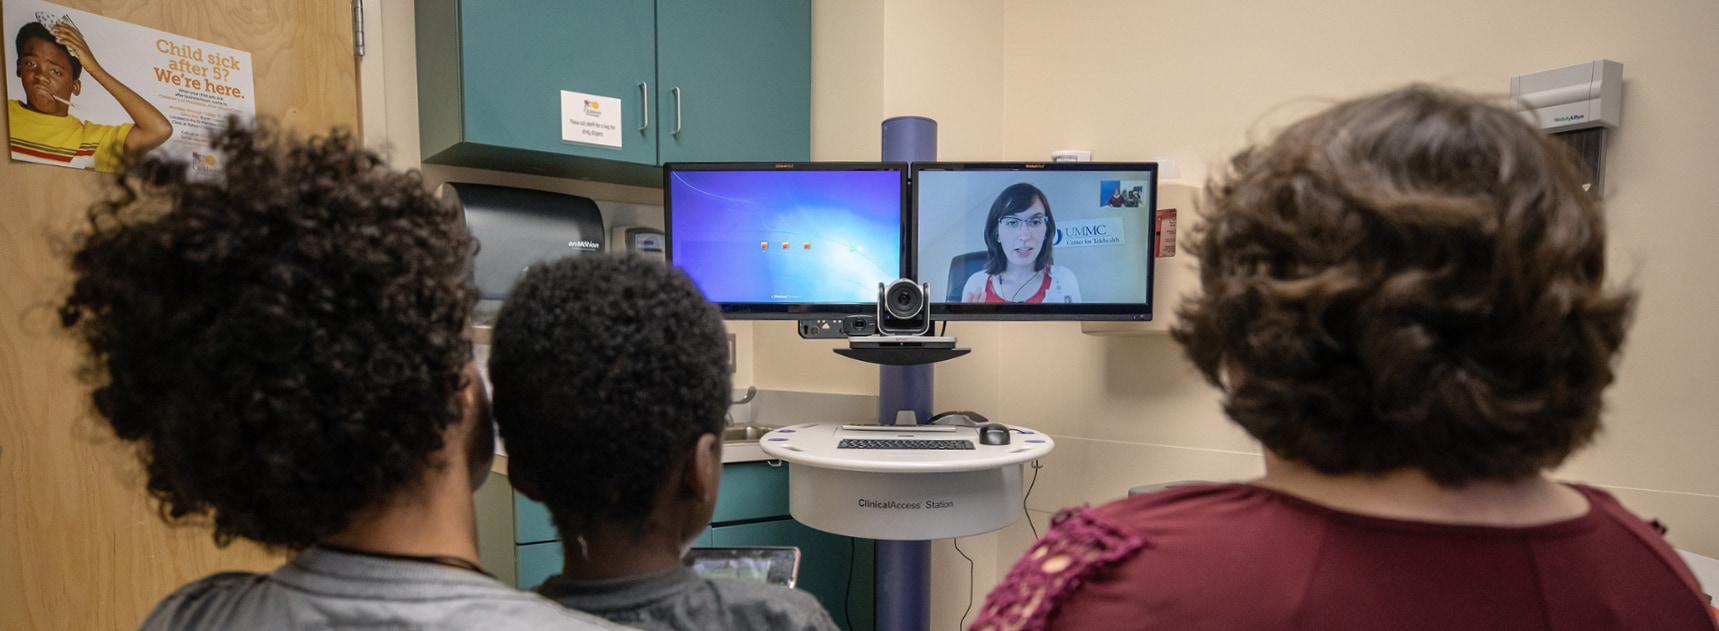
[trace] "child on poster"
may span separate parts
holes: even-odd
[[[18,160],[110,172],[118,170],[123,157],[138,157],[165,143],[173,134],[173,126],[160,110],[108,72],[98,63],[82,33],[67,19],[59,19],[50,26],[41,21],[29,22],[19,29],[15,41],[17,57],[16,73],[23,86],[23,97],[8,101],[11,158]],[[71,116],[72,97],[80,94],[85,71],[122,106],[132,121],[118,125],[96,124]]]

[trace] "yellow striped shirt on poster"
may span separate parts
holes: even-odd
[[[8,117],[10,125],[10,157],[17,160],[109,172],[117,171],[124,151],[124,140],[134,125],[127,123],[115,126],[89,123],[72,116],[56,116],[32,111],[15,99],[8,102]]]

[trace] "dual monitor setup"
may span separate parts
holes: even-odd
[[[729,320],[796,320],[839,324],[831,338],[882,334],[925,335],[933,320],[1151,320],[1157,171],[1156,163],[991,163],[918,162],[914,163],[672,163],[664,167],[668,262],[686,272]]]

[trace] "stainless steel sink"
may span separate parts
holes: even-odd
[[[757,442],[767,433],[779,427],[773,426],[735,426],[725,428],[722,435],[723,441],[727,443],[750,442]]]

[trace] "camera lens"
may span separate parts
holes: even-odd
[[[886,291],[887,308],[890,314],[897,318],[914,318],[920,310],[925,299],[921,287],[910,280],[900,279],[889,285]]]

